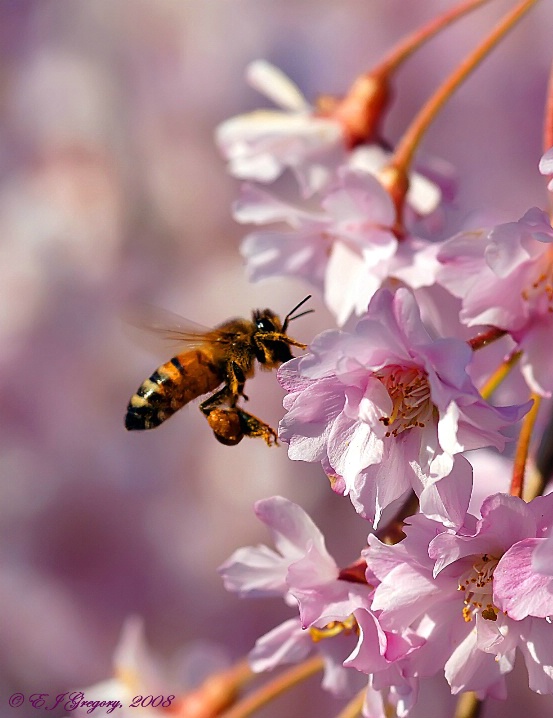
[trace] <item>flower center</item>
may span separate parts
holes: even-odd
[[[459,582],[458,590],[465,592],[464,606],[462,611],[465,622],[470,622],[479,611],[484,619],[495,621],[500,610],[493,603],[493,573],[500,559],[485,553],[475,561],[471,568],[462,575]]]
[[[358,624],[354,616],[352,615],[343,621],[333,621],[322,628],[310,627],[309,630],[312,640],[315,643],[327,638],[331,638],[342,633],[345,635],[359,634]]]
[[[536,268],[538,273],[536,278],[527,287],[522,290],[521,295],[524,301],[528,303],[532,309],[540,313],[553,313],[553,247],[550,247],[541,257],[537,264]]]
[[[411,366],[389,365],[374,374],[386,388],[392,402],[392,410],[389,416],[380,418],[380,420],[388,429],[386,436],[396,436],[402,432],[414,427],[424,427],[428,422],[433,420],[434,405],[431,400],[431,393],[427,373],[419,367]]]

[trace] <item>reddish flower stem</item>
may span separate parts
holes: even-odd
[[[544,124],[544,133],[543,148],[545,152],[553,146],[553,64],[552,64],[549,77],[546,100]]]
[[[397,146],[390,164],[398,174],[407,175],[411,165],[416,151],[430,125],[453,94],[504,37],[521,19],[538,0],[523,0],[501,20],[479,46],[463,60],[453,73],[446,79],[420,110],[404,134]],[[401,218],[404,196],[401,203],[397,204],[398,217]]]
[[[458,19],[484,4],[490,0],[466,0],[450,10],[435,18],[399,42],[380,63],[371,71],[371,75],[377,74],[390,75],[417,50],[429,40]]]
[[[461,694],[458,700],[455,713],[453,718],[477,718],[480,716],[483,705],[483,701],[479,700],[475,693],[471,692],[468,692]]]
[[[230,668],[210,676],[195,690],[187,694],[167,710],[167,715],[173,718],[212,718],[219,715],[236,701],[239,690],[252,680],[255,676],[245,659]]]
[[[546,100],[544,124],[544,132],[543,143],[544,152],[548,151],[553,145],[553,64],[552,64],[549,77]],[[553,219],[553,194],[548,191],[548,197],[550,209],[549,216]],[[549,182],[550,177],[546,178]]]
[[[354,583],[368,584],[365,575],[367,566],[366,562],[362,557],[352,564],[340,570],[338,577],[338,579]]]
[[[533,428],[535,423],[541,400],[541,396],[532,392],[531,397],[534,402],[530,410],[526,415],[524,419],[518,441],[514,462],[513,475],[510,490],[510,494],[518,497],[522,497],[526,465]]]
[[[475,351],[482,348],[504,336],[507,332],[498,328],[494,327],[489,330],[478,335],[469,340],[468,343],[472,350]]]
[[[359,76],[354,82],[342,100],[327,96],[321,96],[317,101],[318,112],[323,116],[330,116],[341,123],[346,144],[350,149],[367,141],[379,139],[379,126],[390,99],[390,79],[394,72],[418,49],[426,42],[446,27],[489,0],[464,0],[461,4],[431,21],[404,39],[372,70]]]
[[[229,710],[222,714],[222,718],[246,718],[285,692],[323,669],[323,659],[317,655],[297,665],[274,678],[238,702]]]

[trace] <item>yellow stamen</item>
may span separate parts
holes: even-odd
[[[465,622],[472,622],[473,616],[479,613],[486,620],[496,621],[499,610],[493,603],[493,573],[500,559],[488,554],[483,554],[462,577],[457,590],[465,592],[464,604],[462,614]]]
[[[392,436],[396,437],[402,432],[415,427],[422,428],[433,419],[434,407],[431,401],[431,397],[427,374],[421,368],[414,366],[389,365],[378,371],[375,375],[385,387],[392,402],[392,409],[388,417],[381,417],[380,421],[391,430],[386,432],[387,437]]]
[[[354,616],[352,615],[343,621],[332,621],[323,628],[311,627],[308,629],[314,644],[324,639],[334,637],[342,633],[345,635],[358,634],[358,625]]]

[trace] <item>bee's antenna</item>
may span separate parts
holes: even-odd
[[[304,299],[297,304],[286,316],[284,320],[282,331],[285,333],[290,321],[294,320],[307,314],[314,312],[314,309],[307,310],[301,313],[294,316],[294,312],[307,302],[311,297],[313,295],[307,295]]]

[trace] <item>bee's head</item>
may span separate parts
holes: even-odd
[[[284,362],[288,361],[293,358],[289,345],[286,340],[287,338],[283,330],[283,326],[279,316],[269,309],[262,310],[254,310],[253,315],[253,321],[256,327],[258,340],[256,354],[257,358],[261,365],[267,368],[273,368]]]
[[[275,332],[286,334],[288,326],[291,321],[314,311],[313,309],[307,310],[298,314],[294,315],[294,312],[302,306],[312,297],[308,295],[291,310],[286,316],[282,323],[279,316],[269,309],[257,310],[253,310],[253,320],[259,331],[268,333]]]
[[[269,309],[262,310],[253,310],[253,320],[257,328],[260,333],[284,333],[283,325],[278,315]]]
[[[286,331],[290,321],[314,310],[310,310],[294,316],[294,312],[308,300],[310,295],[297,305],[286,316],[282,323],[278,315],[269,309],[253,311],[253,321],[257,329],[259,350],[256,354],[260,363],[268,368],[275,367],[293,358],[290,346],[297,346],[305,349],[305,345],[287,336]]]

